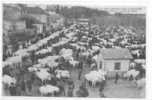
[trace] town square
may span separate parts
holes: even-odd
[[[146,21],[145,9],[141,7],[127,8],[96,8],[81,6],[51,5],[9,4],[3,4],[3,46],[2,87],[2,96],[31,96],[38,97],[36,96],[45,97],[77,97],[100,98],[145,98],[146,76]]]

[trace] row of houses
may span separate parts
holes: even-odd
[[[14,30],[18,30],[31,29],[35,26],[32,25],[36,25],[37,31],[39,33],[43,31],[45,24],[47,24],[48,20],[48,15],[45,11],[38,7],[29,7],[22,5],[18,5],[10,4],[8,5],[4,5],[3,10],[4,8],[3,16],[3,20],[4,28],[5,32],[8,32]],[[44,27],[39,27],[42,26]]]
[[[43,9],[39,7],[32,7],[27,5],[19,4],[4,4],[3,7],[3,47],[4,55],[6,54],[7,56],[7,52],[11,52],[15,50],[20,44],[18,44],[20,41],[17,42],[17,44],[12,44],[14,43],[10,42],[10,37],[14,34],[21,35],[19,36],[24,35],[22,36],[26,39],[22,40],[21,42],[21,46],[24,41],[24,40],[26,41],[30,40],[25,37],[24,37],[26,34],[27,37],[34,36],[37,34],[42,34],[53,29],[54,27],[58,25],[57,23],[62,24],[63,22],[63,17],[57,14]]]
[[[50,16],[49,12],[46,11],[39,7],[30,7],[25,5],[17,4],[5,4],[3,7],[3,17],[4,31],[7,32],[14,30],[20,30],[31,29],[35,28],[36,32],[37,33],[41,33],[47,30],[49,30],[51,23],[52,19],[51,21],[53,15],[51,14]],[[56,17],[55,15],[54,17]]]

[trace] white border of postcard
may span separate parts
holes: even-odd
[[[0,23],[1,21],[0,30],[1,34],[0,35],[0,50],[1,50],[0,54],[2,54],[2,27],[3,29],[2,22],[2,4],[5,3],[16,3],[37,4],[54,4],[71,5],[78,5],[92,7],[129,7],[145,7],[146,9],[146,68],[146,95],[145,99],[134,99],[137,100],[152,100],[152,5],[151,0],[2,0],[1,4],[0,5]],[[108,100],[122,100],[124,99],[114,98],[67,98],[59,97],[61,98],[53,97],[22,97],[24,96],[18,97],[9,97],[1,96],[0,99],[3,100],[28,100],[26,99],[33,100],[61,100],[66,99],[75,100],[79,99],[80,100],[86,99],[84,100],[91,100],[91,99],[95,100],[99,100],[103,99]],[[123,98],[126,100],[132,100],[135,98]],[[2,64],[2,55],[0,57],[1,59],[0,62],[1,60],[0,64]],[[0,80],[2,80],[2,78],[0,75]],[[2,85],[3,84],[0,84],[0,88]],[[3,91],[0,91],[1,95],[2,94],[1,92]],[[0,71],[2,72],[2,68]]]

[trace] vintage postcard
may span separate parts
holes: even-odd
[[[7,97],[7,96],[42,97],[64,97],[103,98],[131,98],[144,99],[146,96],[146,23],[146,7],[142,6],[104,6],[64,4],[53,3],[49,4],[23,3],[13,3],[2,3],[2,45],[3,52],[2,59],[2,96]]]

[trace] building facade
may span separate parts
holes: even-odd
[[[97,67],[98,69],[102,69],[106,71],[107,71],[109,77],[115,77],[115,74],[117,73],[121,74],[119,75],[122,76],[124,72],[128,71],[130,63],[131,58],[132,60],[132,55],[130,53],[128,49],[124,49],[118,48],[120,49],[115,49],[111,48],[113,49],[103,49],[101,50],[99,56],[98,54]]]
[[[5,32],[6,33],[11,30],[16,30],[14,31],[19,30],[24,30],[26,28],[25,23],[25,21],[20,19],[21,15],[21,10],[18,6],[14,5],[10,5],[12,4],[8,5],[3,5],[3,10],[4,8],[3,15],[3,28]]]

